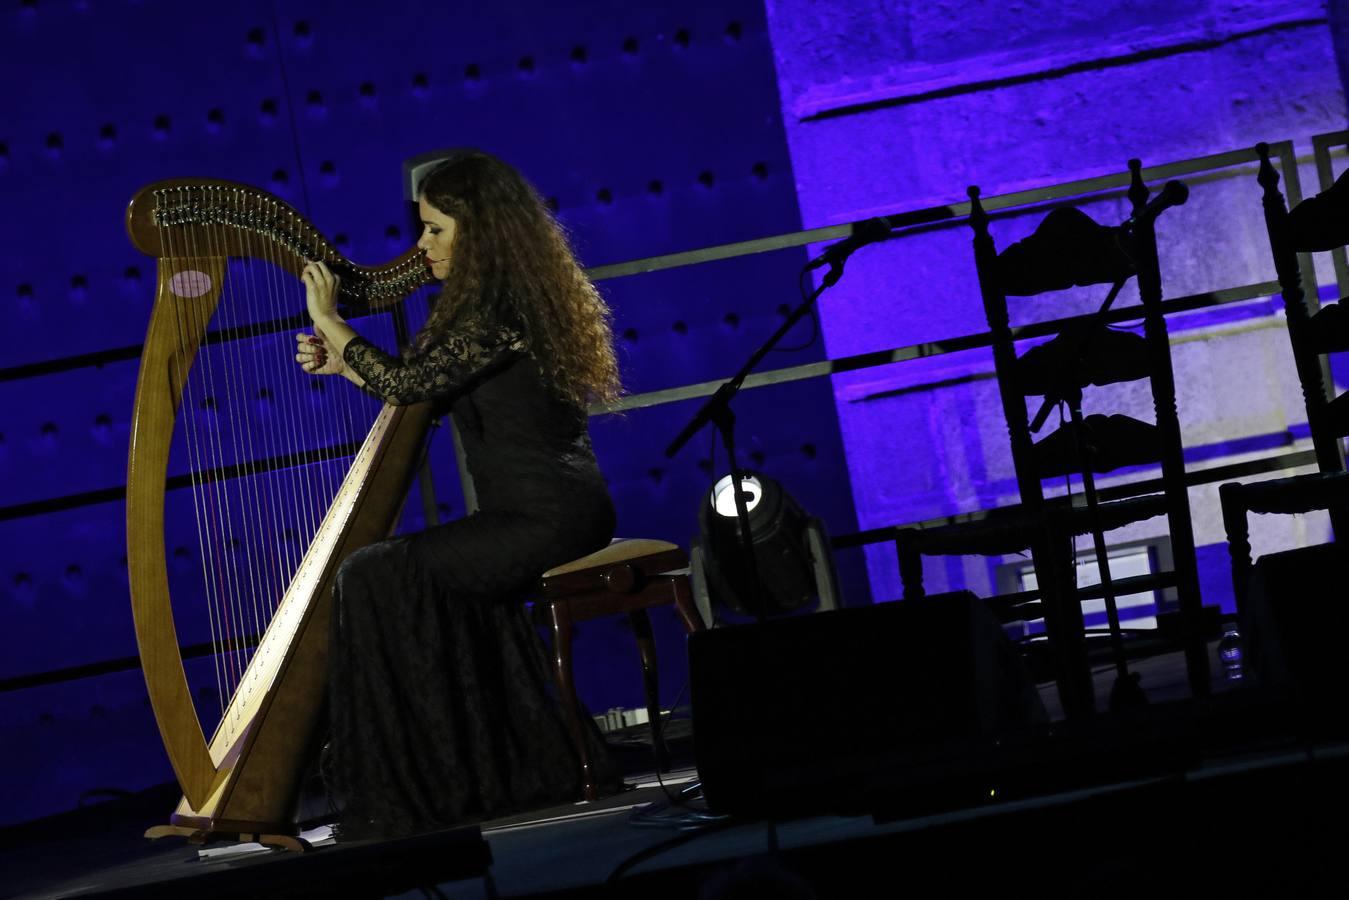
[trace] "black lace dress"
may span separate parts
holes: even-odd
[[[557,701],[541,638],[529,621],[524,599],[543,571],[606,546],[614,529],[614,510],[590,445],[585,413],[550,391],[517,332],[473,327],[426,351],[393,358],[360,337],[349,342],[343,357],[372,392],[394,404],[433,399],[449,404],[463,443],[481,509],[466,518],[363,548],[341,565],[336,582],[331,636],[330,739],[323,763],[325,783],[342,812],[337,829],[341,841],[415,833],[581,798],[579,764]],[[587,727],[592,756],[609,785],[619,780],[597,729]]]

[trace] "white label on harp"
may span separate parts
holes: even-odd
[[[177,296],[185,298],[195,298],[206,294],[212,288],[212,280],[207,273],[197,270],[183,270],[172,275],[169,281],[170,290]]]

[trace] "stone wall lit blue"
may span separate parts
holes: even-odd
[[[1312,136],[1346,127],[1346,109],[1336,45],[1344,33],[1344,4],[1310,0],[1183,0],[875,2],[768,0],[768,15],[803,223],[812,227],[964,201],[966,185],[980,185],[985,197],[1124,171],[1131,156],[1150,166],[1287,139],[1307,158]],[[1017,494],[990,353],[966,351],[833,377],[859,523],[864,528],[915,522],[1014,502]],[[1277,297],[1261,307],[1177,316],[1170,321],[1183,438],[1190,463],[1239,462],[1245,447],[1307,446],[1306,422]],[[832,359],[979,333],[986,329],[967,227],[929,230],[864,251],[850,261],[848,276],[820,302],[827,349]],[[1254,170],[1226,179],[1195,178],[1187,205],[1167,213],[1158,226],[1165,295],[1177,297],[1274,279]],[[1231,606],[1231,586],[1215,484],[1191,492],[1205,603]],[[925,578],[931,590],[965,588],[988,594],[1003,559],[926,559]],[[1086,312],[1103,300],[1103,288],[1017,300],[1011,306],[1015,324]],[[1325,517],[1258,523],[1257,552],[1324,540]],[[1089,391],[1086,412],[1122,412],[1150,422],[1154,413],[1145,383]],[[894,548],[879,543],[866,552],[874,596],[894,597],[899,589]],[[998,219],[991,228],[1000,248],[1029,234],[1044,210]],[[1129,212],[1121,197],[1089,200],[1085,210],[1102,223],[1119,223]],[[1146,541],[1162,530],[1157,521],[1113,534],[1115,541]],[[1317,268],[1324,301],[1335,299],[1333,274],[1323,259]],[[1315,192],[1316,174],[1309,162],[1299,167],[1303,188]],[[1101,480],[1110,484],[1150,474],[1134,472]],[[1138,302],[1131,285],[1116,307]]]

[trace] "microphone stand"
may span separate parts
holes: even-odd
[[[765,589],[758,576],[758,567],[754,552],[746,496],[741,489],[741,473],[735,453],[734,427],[735,417],[730,404],[748,376],[762,360],[780,341],[812,308],[822,293],[841,279],[845,261],[852,252],[864,243],[856,230],[854,236],[835,243],[807,265],[807,270],[827,264],[829,268],[817,289],[791,312],[779,328],[753,353],[736,374],[720,386],[665,449],[665,456],[670,459],[704,426],[710,422],[717,428],[727,453],[734,494],[741,545],[747,576],[751,583],[752,603],[759,626],[766,623],[768,604]],[[680,798],[692,796],[701,792],[702,786],[699,780],[680,790]],[[869,236],[865,243],[883,238]],[[776,846],[776,835],[772,833],[772,843]]]
[[[758,567],[754,552],[745,492],[741,490],[742,471],[737,462],[734,433],[735,417],[730,404],[746,379],[763,359],[812,308],[822,293],[841,279],[847,255],[860,244],[853,244],[840,253],[834,249],[850,242],[851,238],[831,246],[816,260],[807,265],[815,269],[822,261],[830,265],[819,287],[792,311],[776,331],[749,358],[736,374],[721,385],[666,448],[665,457],[672,458],[705,424],[712,423],[719,432],[728,457],[741,542],[747,576],[751,584],[752,603],[759,625],[766,621],[768,604],[764,589],[758,575]]]

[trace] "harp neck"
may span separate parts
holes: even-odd
[[[360,265],[348,259],[299,212],[276,196],[254,187],[221,180],[199,179],[173,179],[149,184],[134,195],[127,209],[127,228],[131,241],[140,251],[161,260],[161,277],[165,272],[164,260],[210,257],[262,258],[298,276],[307,261],[322,260],[339,276],[339,301],[356,312],[384,307],[401,299],[432,278],[415,246],[391,261],[377,266]],[[168,278],[177,273],[170,262]]]

